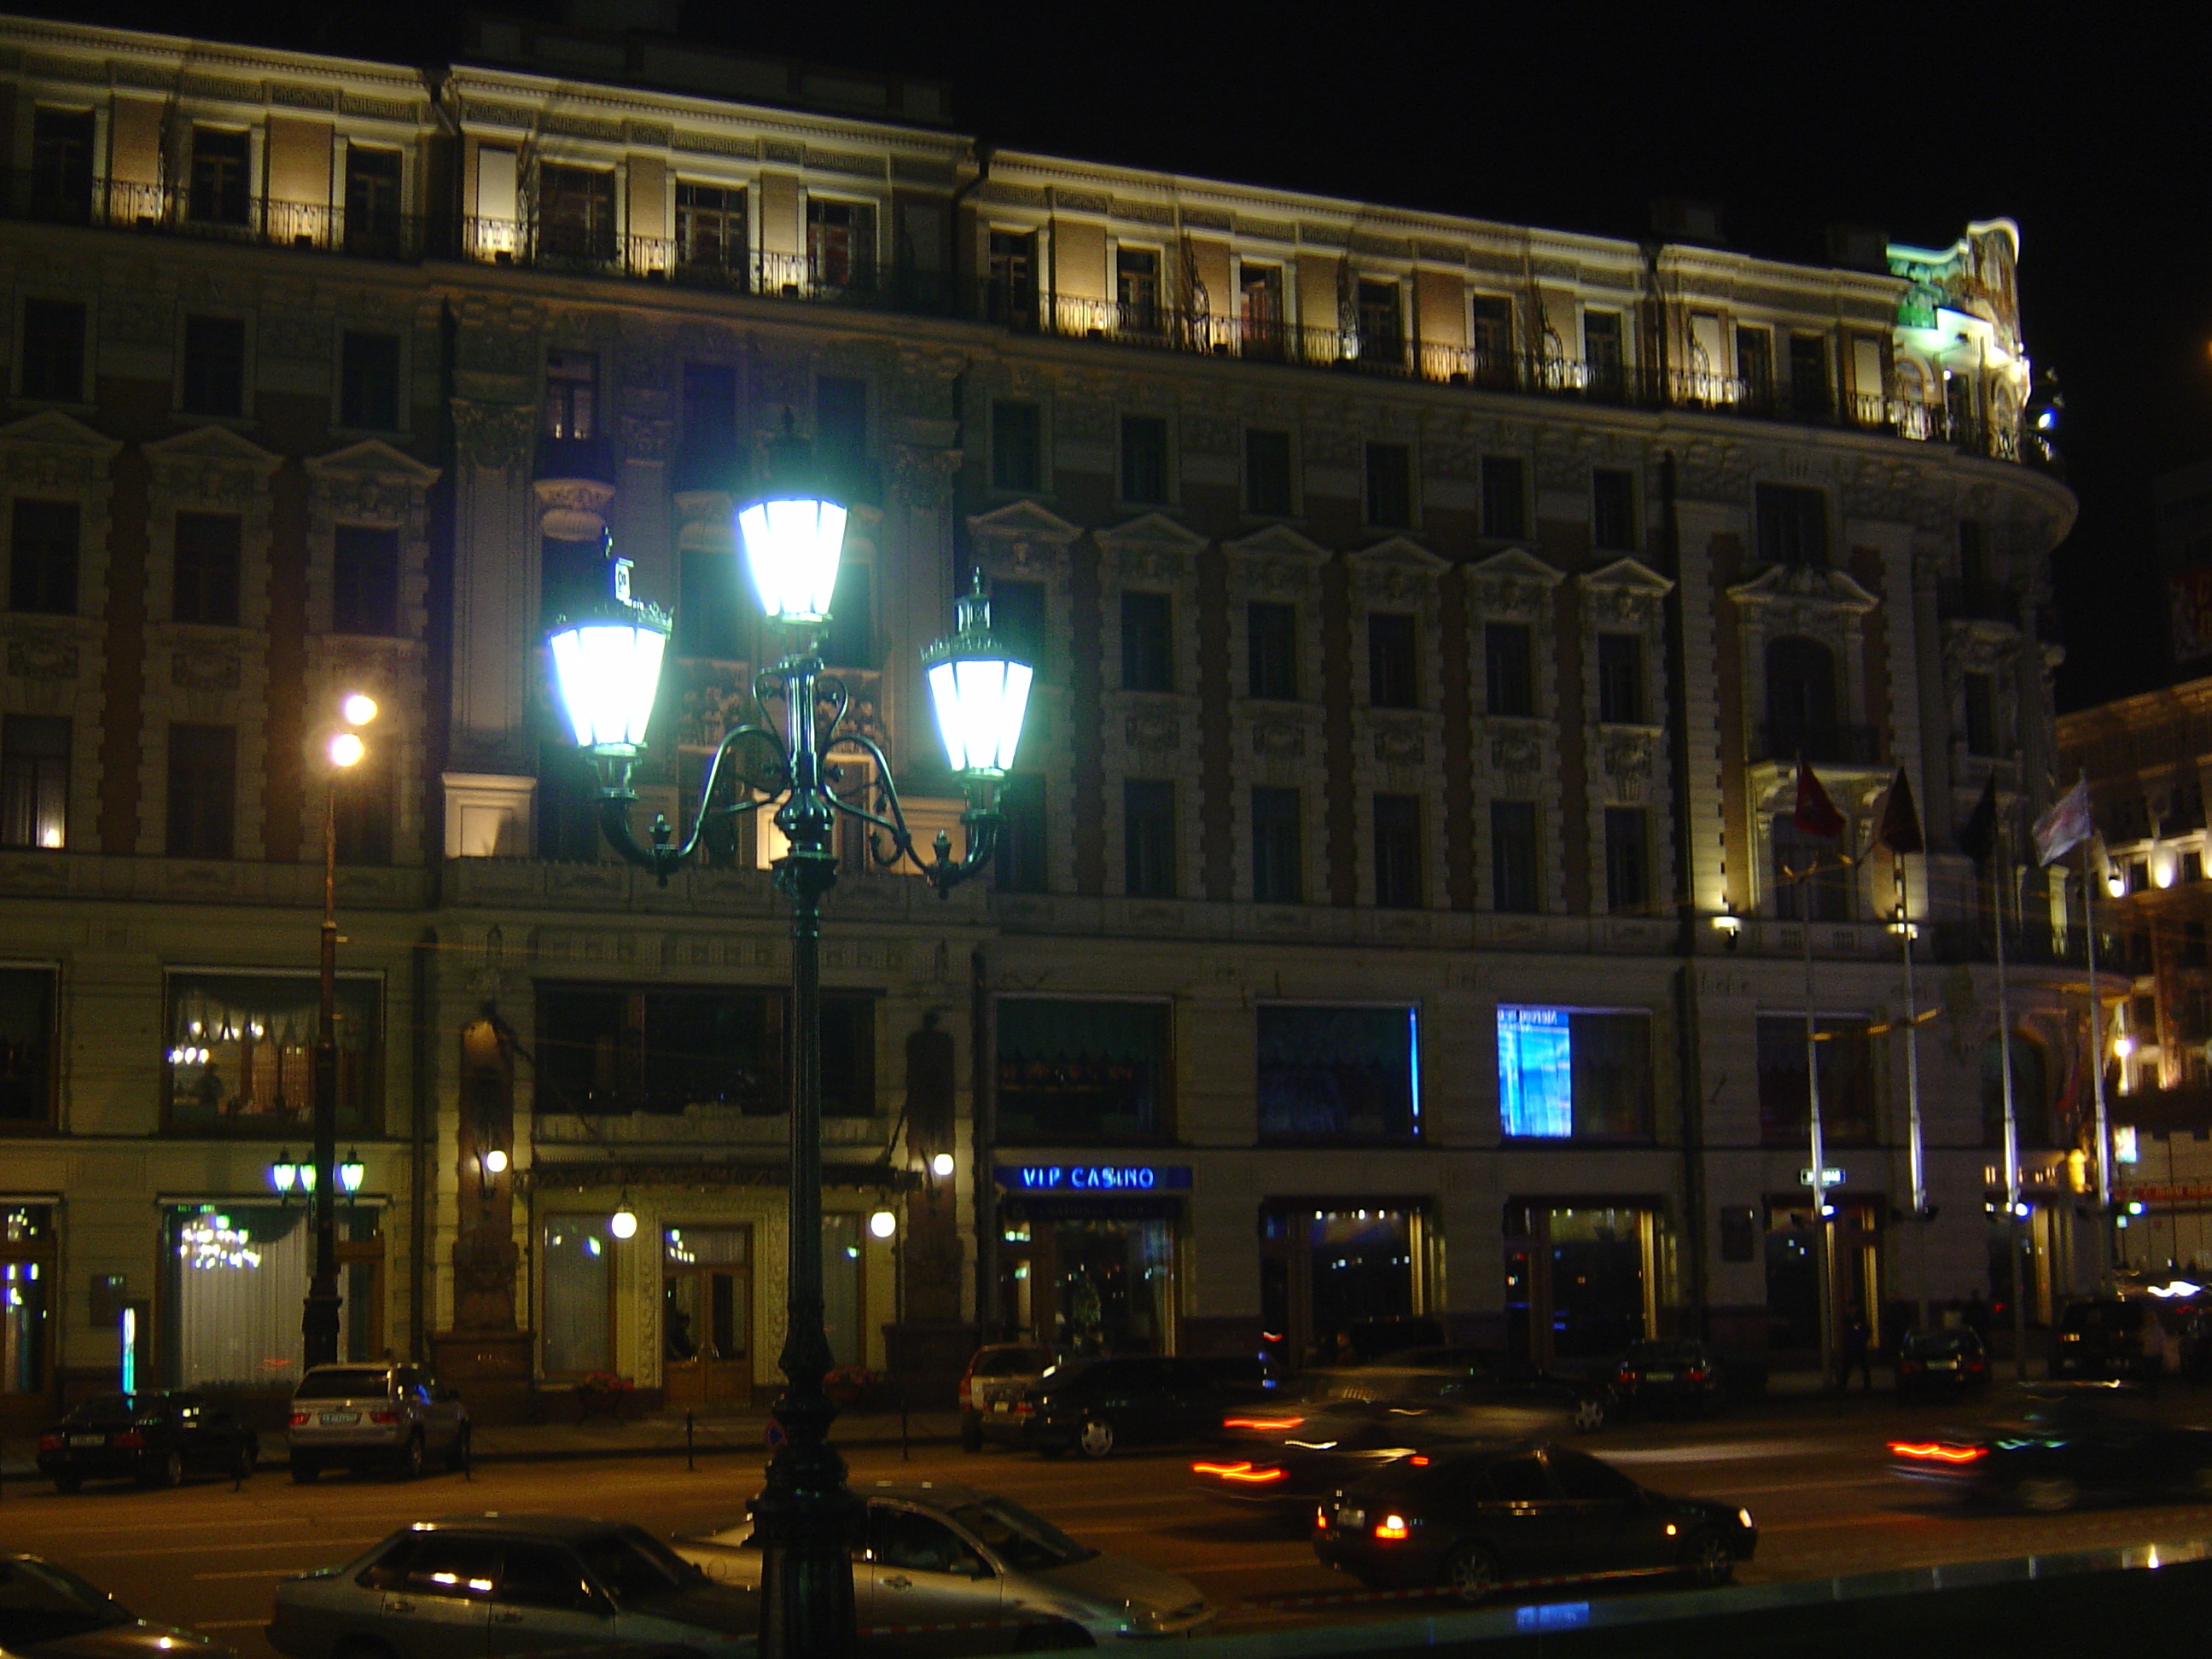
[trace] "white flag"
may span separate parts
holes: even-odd
[[[2036,821],[2033,830],[2039,864],[2049,866],[2094,833],[2085,776]]]

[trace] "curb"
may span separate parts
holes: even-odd
[[[556,1447],[540,1449],[520,1449],[501,1451],[471,1449],[471,1462],[478,1464],[685,1456],[686,1447],[681,1443],[600,1448]],[[691,1449],[697,1456],[757,1453],[766,1457],[770,1449],[763,1439],[744,1443],[700,1443]],[[896,1449],[902,1444],[900,1437],[872,1436],[848,1439],[832,1438],[832,1447],[841,1449]],[[957,1435],[909,1435],[902,1443],[910,1446],[943,1446],[957,1444]]]

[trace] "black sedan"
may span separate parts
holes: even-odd
[[[1986,1388],[1991,1377],[1987,1352],[1978,1335],[1970,1329],[1960,1328],[1908,1332],[1901,1340],[1896,1362],[1896,1387],[1900,1398],[1961,1394]]]
[[[986,1439],[1006,1439],[1054,1457],[1073,1449],[1091,1458],[1103,1458],[1121,1446],[1218,1440],[1231,1394],[1195,1362],[1172,1358],[1129,1356],[1067,1362],[1048,1370],[1001,1419],[996,1413],[981,1425]]]
[[[188,1390],[94,1395],[82,1403],[38,1438],[36,1466],[63,1492],[75,1492],[89,1479],[132,1479],[151,1485],[175,1486],[196,1472],[241,1480],[251,1474],[258,1455],[258,1435],[228,1408]]]
[[[0,1553],[0,1650],[27,1659],[236,1659],[233,1650],[195,1632],[140,1620],[112,1595],[59,1565],[27,1553]]]
[[[1408,1457],[1336,1494],[1320,1508],[1313,1544],[1321,1560],[1375,1588],[1437,1587],[1472,1603],[1523,1580],[1686,1575],[1699,1584],[1723,1584],[1755,1550],[1758,1535],[1747,1511],[1732,1505],[1653,1493],[1596,1458],[1571,1449],[1524,1443]]]
[[[1317,1501],[1403,1458],[1498,1437],[1484,1431],[1483,1419],[1446,1405],[1340,1399],[1278,1412],[1230,1415],[1224,1423],[1224,1449],[1191,1463],[1197,1486],[1212,1497],[1249,1507],[1310,1517]]]
[[[2056,1382],[2016,1389],[2000,1402],[1991,1422],[1888,1443],[1894,1474],[1970,1497],[2004,1502],[2033,1512],[2062,1512],[2087,1499],[2190,1497],[2212,1498],[2212,1429],[2165,1425],[2146,1410],[2142,1401],[2119,1384]]]
[[[1705,1414],[1718,1408],[1728,1381],[1719,1356],[1706,1342],[1692,1339],[1642,1340],[1629,1346],[1614,1369],[1612,1389],[1623,1413],[1637,1410]]]

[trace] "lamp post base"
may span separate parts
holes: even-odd
[[[304,1302],[302,1326],[304,1369],[337,1363],[343,1300],[334,1281],[316,1278]]]
[[[818,1376],[811,1389],[796,1385],[779,1399],[772,1413],[786,1437],[768,1468],[763,1492],[753,1505],[754,1527],[763,1549],[760,1638],[763,1659],[846,1659],[854,1650],[856,1622],[853,1583],[853,1548],[860,1524],[861,1505],[846,1487],[847,1463],[827,1438],[838,1408],[821,1389]]]

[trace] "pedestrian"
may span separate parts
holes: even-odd
[[[1848,1392],[1849,1376],[1855,1368],[1861,1375],[1865,1390],[1872,1393],[1871,1368],[1872,1333],[1863,1310],[1854,1308],[1845,1322],[1837,1360],[1837,1382],[1838,1394]]]

